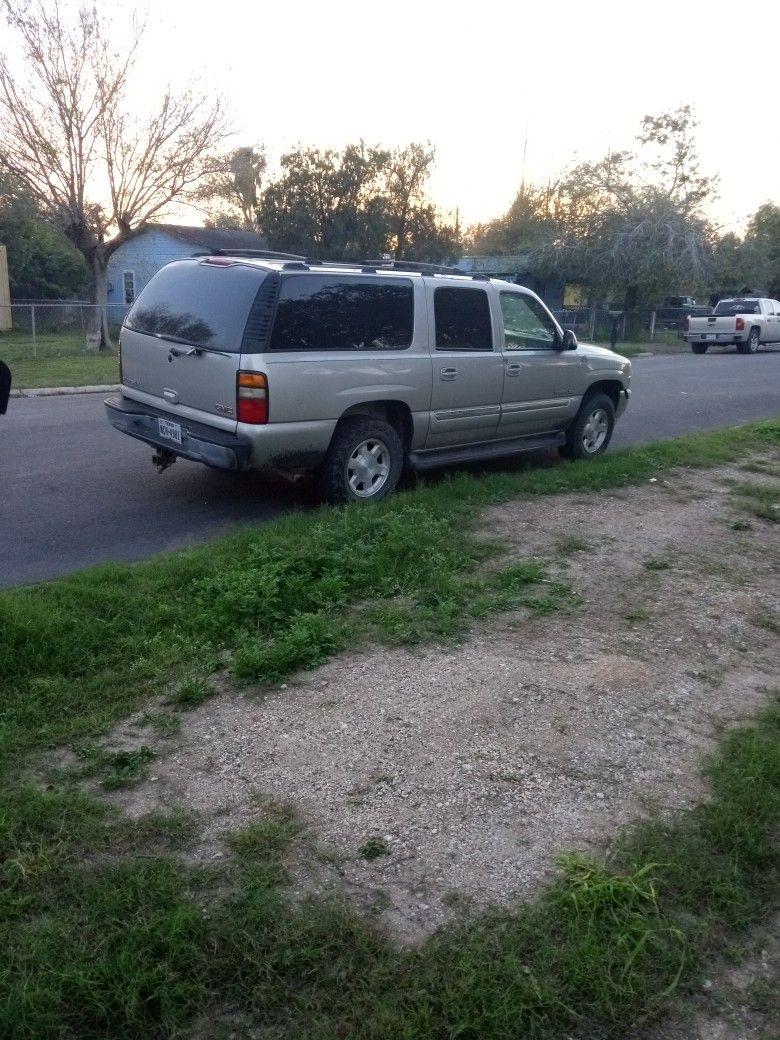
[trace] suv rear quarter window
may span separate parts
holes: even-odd
[[[410,280],[393,278],[368,278],[328,275],[290,275],[283,278],[270,343],[270,351],[379,351],[408,349],[412,344],[414,315],[413,287]]]
[[[492,351],[493,347],[492,329],[488,296],[484,289],[465,287],[437,287],[434,293],[434,307],[437,350]]]

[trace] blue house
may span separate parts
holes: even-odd
[[[150,224],[116,250],[109,261],[107,270],[108,286],[108,300],[112,317],[116,317],[120,307],[127,309],[154,274],[169,262],[218,249],[268,249],[265,237],[253,232],[164,224]]]

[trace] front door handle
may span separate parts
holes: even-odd
[[[522,370],[522,364],[518,363],[511,363],[507,364],[505,369],[507,376],[517,376],[521,374]]]
[[[442,380],[454,380],[457,376],[458,372],[457,368],[451,367],[441,369],[440,375]]]

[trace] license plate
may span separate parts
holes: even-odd
[[[180,424],[164,419],[158,417],[158,430],[160,437],[174,442],[178,444],[182,444],[182,430]]]

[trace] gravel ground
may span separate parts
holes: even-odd
[[[548,558],[554,575],[569,583],[581,601],[564,614],[532,620],[517,612],[475,626],[466,642],[454,649],[432,646],[412,651],[367,646],[271,690],[224,691],[185,717],[183,733],[168,743],[149,780],[113,796],[133,817],[174,805],[198,810],[204,821],[203,839],[193,855],[204,862],[225,855],[224,835],[256,817],[269,797],[292,804],[308,825],[293,868],[297,889],[344,891],[402,942],[416,942],[454,916],[527,896],[551,875],[558,853],[577,849],[600,854],[616,831],[654,808],[668,810],[690,804],[706,794],[700,776],[701,759],[724,729],[756,715],[778,684],[780,639],[760,621],[780,616],[780,542],[778,525],[745,514],[725,480],[774,481],[734,468],[708,472],[681,472],[632,490],[518,501],[486,513],[482,527],[508,545],[502,564],[532,555]],[[366,860],[359,851],[371,837],[382,854]]]

